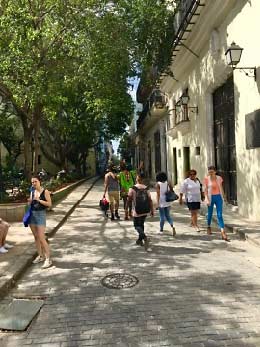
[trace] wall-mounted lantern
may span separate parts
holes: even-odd
[[[190,112],[196,113],[198,116],[198,106],[189,106],[188,104],[190,99],[189,95],[185,92],[180,98],[181,105],[185,106],[190,110],[192,111]]]
[[[255,80],[256,82],[256,67],[237,67],[237,65],[240,61],[243,49],[238,45],[233,42],[232,43],[230,47],[229,46],[225,53],[227,64],[232,67],[233,70],[237,69],[243,71],[247,77],[253,77]]]

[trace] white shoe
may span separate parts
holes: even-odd
[[[39,263],[44,261],[44,258],[42,256],[38,255],[33,261],[32,263],[35,264]]]
[[[42,267],[42,269],[45,269],[50,267],[51,265],[52,267],[52,261],[48,258],[46,258],[44,263]]]
[[[148,252],[151,252],[152,251],[151,247],[149,247],[145,250]]]
[[[5,247],[1,246],[3,247],[0,247],[0,254],[3,254],[8,252],[8,251]]]
[[[163,231],[159,231],[158,233],[157,231],[157,235],[163,235]]]
[[[10,249],[14,247],[14,246],[7,243],[5,243],[3,247],[6,249]]]

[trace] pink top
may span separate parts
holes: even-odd
[[[221,176],[217,176],[216,180],[211,180],[211,195],[216,195],[221,194],[220,188],[220,184],[222,184],[223,180]],[[205,177],[204,182],[204,186],[205,184],[206,189],[208,189],[209,183],[209,177]]]

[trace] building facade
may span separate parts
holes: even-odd
[[[260,46],[256,44],[257,39],[260,4],[259,0],[201,0],[182,0],[179,5],[175,23],[175,36],[173,42],[173,59],[171,67],[174,78],[167,76],[161,79],[160,93],[165,96],[165,108],[163,114],[156,116],[156,120],[152,124],[152,107],[149,107],[138,130],[138,134],[143,135],[146,163],[152,167],[151,178],[159,170],[167,171],[174,184],[180,184],[190,168],[196,169],[200,178],[205,176],[208,165],[215,165],[219,173],[224,178],[224,186],[228,201],[238,208],[238,213],[252,220],[260,221],[260,188],[258,174],[260,166]],[[241,59],[235,69],[228,65],[225,54],[233,41],[243,48]],[[148,163],[151,156],[151,165]]]

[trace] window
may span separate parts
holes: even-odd
[[[196,146],[198,147],[195,147],[195,155],[198,156],[200,155],[200,146]]]

